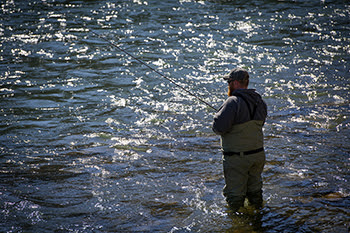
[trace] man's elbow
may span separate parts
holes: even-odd
[[[219,128],[214,125],[212,127],[213,132],[218,135],[222,135],[225,134],[225,131]]]

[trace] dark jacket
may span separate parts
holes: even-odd
[[[261,121],[265,122],[267,114],[267,108],[266,104],[258,93],[253,89],[239,89],[233,92],[233,96],[230,96],[219,109],[217,113],[215,114],[213,123],[212,128],[215,133],[219,135],[224,135],[230,132],[234,125],[238,124],[242,124],[248,121],[253,120]]]

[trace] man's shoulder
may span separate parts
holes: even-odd
[[[234,96],[230,96],[226,99],[225,104],[231,106],[236,106],[238,101],[238,96],[232,95]]]

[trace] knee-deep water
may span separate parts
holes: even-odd
[[[19,1],[3,0],[0,6],[0,232],[7,232],[238,232],[349,232],[349,205],[350,104],[349,100],[350,84],[350,5],[347,1],[325,0],[288,1],[266,0],[241,1],[147,0],[60,1],[48,0]],[[219,138],[211,130],[213,110],[89,31],[96,31],[109,41],[114,43],[158,70],[192,93],[218,108],[226,98],[227,86],[221,77],[235,66],[245,67],[250,72],[250,87],[261,93],[268,106],[268,116],[264,129],[267,160],[263,174],[265,207],[259,215],[247,210],[241,215],[230,215],[221,190],[224,185]]]

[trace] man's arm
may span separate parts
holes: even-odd
[[[235,114],[237,110],[237,97],[233,96],[229,98],[225,101],[225,102],[220,108],[218,112],[214,115],[214,121],[213,119],[212,129],[216,134],[221,135],[222,135],[229,132],[232,128],[235,118]]]

